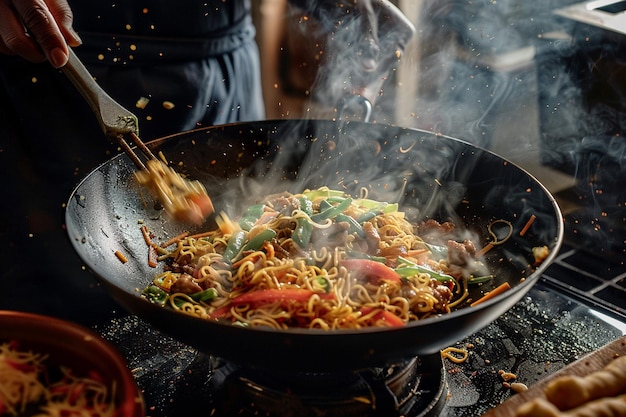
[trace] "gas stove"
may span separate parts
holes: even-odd
[[[561,53],[575,48],[575,35],[592,33],[593,37],[580,36],[580,44],[595,58],[597,51],[604,52],[606,29],[577,24],[567,38],[550,38],[565,33],[558,24],[538,37],[531,27],[528,31],[536,49],[539,120],[543,163],[574,177],[575,186],[554,193],[564,212],[566,241],[557,257],[530,292],[512,308],[488,326],[451,346],[467,353],[467,359],[458,363],[440,355],[412,358],[380,368],[346,372],[310,374],[290,373],[244,368],[198,351],[159,332],[136,316],[122,316],[100,325],[96,329],[124,353],[144,395],[150,417],[205,416],[334,416],[477,417],[516,394],[502,377],[502,373],[514,374],[516,382],[530,386],[589,353],[626,334],[626,229],[623,213],[623,130],[626,125],[626,105],[615,107],[613,102],[596,102],[594,93],[582,101],[585,114],[597,122],[604,114],[621,123],[607,125],[607,131],[592,142],[591,133],[597,133],[596,124],[590,124],[590,131],[583,132],[570,122],[568,110],[577,103],[569,88],[560,91],[554,81],[558,71],[580,61],[581,68],[587,68],[588,56],[565,56]],[[605,17],[612,13],[622,17],[623,9],[598,10]],[[610,155],[602,152],[609,147],[598,144],[608,143],[618,150]],[[613,62],[606,68],[624,68],[622,60]],[[590,85],[595,88],[603,77],[602,72]],[[593,2],[604,9],[609,2]],[[597,59],[594,71],[604,68]],[[619,33],[619,46],[626,39]],[[527,84],[521,83],[520,88],[528,90]],[[570,19],[563,26],[570,29]],[[582,81],[573,79],[573,86]]]
[[[146,400],[148,417],[203,416],[362,416],[448,417],[478,416],[515,394],[501,376],[502,372],[515,374],[517,382],[530,386],[588,353],[626,334],[626,263],[593,256],[566,244],[554,263],[524,299],[490,325],[451,346],[468,352],[467,359],[460,364],[439,355],[407,359],[384,367],[351,372],[293,373],[244,368],[200,352],[159,332],[135,316],[118,317],[97,328],[100,334],[115,344],[126,357]]]

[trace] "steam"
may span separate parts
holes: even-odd
[[[545,180],[553,193],[573,192],[575,204],[582,206],[583,218],[576,214],[571,221],[580,237],[591,234],[592,244],[602,247],[617,246],[620,252],[624,251],[626,194],[619,182],[626,177],[626,145],[622,132],[626,115],[622,62],[623,52],[618,49],[624,37],[556,16],[552,11],[563,6],[563,1],[523,2],[512,0],[450,1],[421,1],[422,7],[408,17],[417,29],[416,36],[390,31],[394,26],[378,11],[373,19],[363,10],[337,26],[336,16],[323,16],[321,22],[324,29],[334,25],[332,35],[324,45],[324,64],[311,90],[311,98],[337,118],[359,118],[358,110],[340,109],[340,99],[351,94],[362,95],[374,104],[372,122],[412,127],[459,138],[513,160]],[[422,197],[422,210],[428,214],[434,206],[447,204],[438,193]],[[553,170],[558,181],[542,174],[546,167]],[[379,25],[368,32],[362,29],[374,22]],[[417,10],[411,3],[399,1],[411,10]],[[377,59],[378,65],[373,67],[370,62]],[[306,12],[321,16],[309,8]]]
[[[451,136],[491,150],[521,165],[544,180],[554,193],[569,194],[584,215],[573,213],[571,221],[580,244],[591,238],[591,248],[614,247],[623,254],[625,250],[626,192],[620,184],[626,176],[626,142],[623,137],[626,116],[623,50],[624,36],[557,16],[551,11],[563,6],[563,1],[525,2],[510,0],[452,1],[422,1],[423,6],[410,17],[419,31],[403,55],[395,78],[386,83],[373,112],[374,121],[412,127]],[[554,176],[541,176],[546,167],[553,169]]]
[[[343,112],[354,110],[343,106],[345,97],[362,96],[374,104],[383,93],[382,86],[397,68],[400,59],[408,43],[415,33],[414,27],[401,11],[386,0],[355,0],[341,3],[330,1],[313,2],[293,1],[298,7],[292,9],[292,13],[300,18],[303,23],[300,30],[306,31],[305,36],[313,36],[323,39],[321,48],[323,56],[322,64],[318,70],[314,84],[311,88],[311,97],[313,102],[322,105],[310,107],[310,116],[315,117],[329,110]],[[312,33],[313,26],[308,19],[315,19],[318,28],[317,33]],[[357,115],[363,108],[357,108]]]

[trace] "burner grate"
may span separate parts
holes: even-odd
[[[586,304],[602,310],[612,316],[622,320],[626,317],[626,262],[622,259],[601,257],[589,252],[564,244],[559,255],[542,276],[543,282],[573,297]]]

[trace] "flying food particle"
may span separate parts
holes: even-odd
[[[498,374],[504,381],[511,381],[516,379],[517,377],[516,375],[510,372],[506,372],[502,370],[500,370],[499,369]]]
[[[510,384],[510,389],[518,393],[523,392],[528,390],[528,386],[522,383],[518,382],[515,382]]]
[[[119,251],[115,251],[115,256],[123,263],[127,263],[128,261],[128,260],[124,254],[123,254]]]
[[[136,103],[136,107],[140,109],[145,109],[145,108],[149,102],[149,98],[144,97],[140,97],[137,101]]]
[[[174,103],[173,103],[169,101],[165,101],[162,103],[163,107],[167,110],[170,110],[174,108],[175,107]]]

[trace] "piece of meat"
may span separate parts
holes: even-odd
[[[460,266],[464,266],[468,264],[471,259],[473,259],[476,253],[476,248],[474,244],[469,240],[465,240],[461,243],[453,240],[448,240],[447,245],[448,253],[447,257],[449,264],[454,265]]]
[[[365,222],[362,226],[363,230],[365,234],[365,238],[367,245],[367,253],[371,255],[378,255],[380,244],[380,236],[375,226],[370,222]]]
[[[454,233],[455,229],[455,225],[451,222],[446,222],[440,223],[437,221],[432,219],[428,219],[419,225],[418,230],[419,236],[426,240],[431,241],[440,241],[450,236]]]
[[[184,273],[171,285],[170,290],[171,293],[178,293],[191,294],[202,291],[202,287],[194,281],[192,276],[186,273]]]
[[[435,280],[431,280],[431,286],[433,290],[433,296],[439,301],[434,307],[437,311],[441,312],[445,312],[447,307],[453,296],[452,292],[448,286],[442,284]]]
[[[290,196],[283,196],[281,195],[271,200],[270,202],[275,210],[279,212],[283,215],[291,215],[294,210],[300,209],[300,201],[296,197]]]

